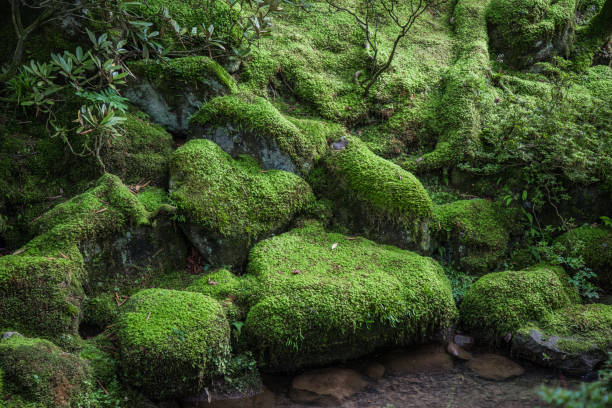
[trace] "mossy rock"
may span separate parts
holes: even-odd
[[[429,250],[429,233],[428,228],[433,209],[433,204],[426,190],[414,175],[395,164],[376,155],[359,138],[347,136],[344,140],[345,146],[339,150],[334,149],[325,158],[325,183],[319,193],[326,195],[335,201],[335,215],[339,222],[348,225],[355,231],[364,231],[375,240],[411,249]]]
[[[159,220],[156,227],[150,221],[157,212],[149,212],[132,192],[115,176],[107,174],[98,180],[95,187],[53,208],[38,219],[33,227],[39,234],[13,255],[0,257],[0,326],[12,327],[26,333],[55,339],[63,333],[76,334],[81,316],[81,304],[84,297],[83,291],[94,295],[108,289],[142,287],[153,276],[172,268],[165,262],[178,262],[183,267],[187,254],[186,246],[173,245],[173,236],[178,236],[171,225]]]
[[[504,219],[507,214],[501,206],[490,201],[482,199],[462,200],[434,207],[434,220],[432,224],[433,234],[441,247],[445,248],[444,255],[445,260],[458,265],[461,269],[473,273],[482,273],[495,269],[505,254],[509,240],[508,228]]]
[[[221,271],[209,279],[215,280],[215,286],[203,281],[187,289],[201,291],[220,298],[230,298],[240,309],[249,312],[241,331],[247,348],[253,351],[261,369],[271,371],[284,371],[325,364],[362,356],[382,347],[418,343],[436,335],[449,326],[457,314],[449,283],[441,268],[434,260],[394,247],[380,245],[368,240],[327,232],[317,222],[307,222],[304,226],[258,243],[250,252],[247,276],[234,278]]]
[[[264,171],[251,157],[243,156],[236,161],[212,141],[199,139],[189,142],[175,151],[171,164],[170,197],[179,209],[179,216],[186,219],[185,230],[192,243],[212,265],[232,264],[239,265],[244,262],[249,246],[254,242],[286,227],[293,217],[315,199],[308,184],[296,175],[283,171],[274,170]]]
[[[131,385],[140,389],[150,397],[158,399],[195,394],[204,391],[204,387],[210,387],[211,380],[222,373],[225,362],[229,356],[229,325],[221,307],[216,300],[198,293],[160,289],[147,289],[136,294],[122,307],[121,314],[117,322],[116,332],[120,346],[121,371],[124,378]]]
[[[4,392],[12,394],[25,403],[38,407],[53,408],[66,408],[76,406],[83,397],[91,391],[92,382],[90,366],[87,361],[69,353],[65,352],[50,342],[45,340],[15,335],[5,340],[0,340],[0,369],[4,371]]]
[[[106,166],[106,171],[118,176],[127,184],[132,184],[148,182],[152,185],[166,187],[168,176],[168,165],[174,146],[174,142],[171,135],[162,128],[134,114],[127,114],[126,119],[121,125],[120,135],[113,140],[111,145],[104,150],[102,159]]]
[[[559,1],[543,0],[492,0],[487,9],[487,19],[493,52],[502,55],[503,60],[519,68],[527,67],[536,62],[547,60],[556,55],[567,56],[571,49],[575,32],[576,12],[579,2],[575,0],[563,0]]]
[[[227,71],[216,62],[206,56],[195,56],[169,60],[166,64],[150,60],[137,61],[129,65],[136,76],[135,80],[131,81],[124,95],[136,106],[148,114],[155,123],[162,125],[169,131],[176,134],[186,134],[189,126],[189,118],[207,101],[214,97],[233,93],[237,91],[236,81]]]
[[[509,271],[490,273],[477,280],[471,287],[465,296],[460,308],[460,322],[466,328],[482,334],[486,337],[495,337],[514,332],[530,321],[540,319],[548,313],[561,308],[569,306],[579,301],[579,296],[574,286],[569,283],[569,278],[562,268],[558,267],[537,266],[523,271]]]
[[[192,133],[197,137],[203,137],[214,141],[233,157],[237,157],[242,154],[248,154],[256,158],[265,169],[276,169],[305,175],[312,167],[313,163],[327,151],[327,137],[341,132],[341,126],[321,121],[291,118],[282,114],[266,99],[259,97],[237,96],[226,96],[213,99],[201,108],[192,118]]]
[[[565,246],[568,253],[582,256],[585,265],[598,275],[599,284],[606,289],[612,289],[612,230],[608,228],[603,228],[586,225],[565,233],[556,240]]]
[[[80,325],[81,331],[84,327],[100,332],[115,321],[119,313],[119,308],[117,307],[117,303],[113,295],[109,291],[88,299],[84,302],[82,319]]]
[[[601,363],[607,360],[608,352],[612,351],[612,305],[594,304],[574,305],[545,314],[539,321],[527,323],[516,332],[512,340],[512,354],[516,355],[541,365],[558,369],[573,375],[581,375],[591,372]]]

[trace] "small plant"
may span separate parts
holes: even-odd
[[[537,393],[543,401],[555,407],[570,408],[603,408],[610,407],[612,403],[612,353],[610,353],[608,361],[599,373],[599,380],[592,382],[582,382],[577,390],[572,390],[559,387],[555,388],[547,387],[542,387]]]

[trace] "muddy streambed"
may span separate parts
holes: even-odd
[[[341,365],[288,375],[264,375],[264,392],[255,397],[244,400],[222,401],[192,406],[226,408],[297,408],[334,406],[348,408],[365,407],[388,408],[416,407],[447,408],[515,408],[546,407],[536,393],[542,385],[576,387],[581,380],[574,378],[567,378],[557,372],[532,365],[521,361],[519,365],[503,356],[482,352],[473,352],[469,361],[451,357],[442,349],[429,346],[417,351],[396,351]]]

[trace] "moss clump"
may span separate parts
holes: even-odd
[[[564,245],[568,253],[574,253],[582,257],[585,265],[598,274],[598,279],[601,285],[606,288],[612,288],[612,231],[609,229],[595,227],[588,225],[574,229],[560,236],[557,241]]]
[[[113,140],[112,144],[103,153],[103,159],[107,171],[118,176],[126,183],[134,183],[148,181],[154,185],[165,186],[168,175],[168,163],[173,149],[174,143],[171,135],[162,128],[132,114],[128,114],[121,126],[122,130],[121,135]]]
[[[5,393],[9,392],[19,396],[26,402],[38,407],[55,408],[77,406],[78,401],[91,390],[91,369],[86,361],[63,351],[53,344],[45,340],[13,336],[5,340],[0,340],[0,368],[4,371]]]
[[[171,164],[170,197],[179,209],[179,214],[185,217],[189,223],[203,230],[202,234],[223,241],[220,245],[231,245],[238,252],[245,252],[249,242],[274,232],[286,226],[293,216],[315,199],[307,183],[294,174],[278,170],[263,171],[252,158],[243,156],[237,160],[233,159],[211,140],[191,140],[175,152]],[[204,255],[208,252],[199,248]],[[192,242],[195,236],[191,235]],[[243,255],[235,255],[239,258]]]
[[[209,385],[211,379],[221,374],[226,360],[229,354],[229,326],[221,307],[217,301],[198,293],[159,289],[144,290],[133,296],[122,308],[116,331],[120,346],[122,374],[128,383],[143,390],[146,394],[154,398],[162,398],[185,395],[201,392]]]
[[[504,335],[509,332],[515,331],[531,320],[539,320],[547,313],[570,305],[579,301],[579,297],[575,289],[568,281],[568,277],[561,267],[552,267],[541,266],[521,271],[508,271],[487,274],[475,282],[465,296],[460,308],[461,323],[467,328],[479,331],[492,336]]]
[[[116,301],[112,294],[108,293],[103,293],[95,297],[88,299],[85,303],[83,309],[83,317],[80,325],[86,325],[101,331],[105,329],[109,325],[117,318],[119,312]]]
[[[248,265],[249,293],[237,289],[233,292],[239,302],[244,302],[249,310],[243,329],[250,347],[254,350],[261,367],[270,370],[287,370],[357,357],[381,347],[400,344],[407,345],[420,341],[448,326],[456,315],[450,285],[440,266],[433,260],[395,247],[378,245],[371,241],[327,232],[317,223],[307,223],[305,226],[259,243],[251,251]]]
[[[282,155],[288,156],[295,170],[303,173],[308,171],[312,165],[327,149],[326,134],[330,133],[327,129],[331,126],[332,132],[339,127],[335,125],[322,126],[322,122],[318,122],[316,126],[302,120],[290,120],[279,112],[270,102],[263,98],[257,97],[224,96],[216,98],[207,103],[193,116],[192,121],[205,128],[204,134],[215,133],[215,129],[221,127],[226,128],[230,125],[238,129],[243,139],[253,139],[253,144],[259,144],[263,142],[273,150],[279,149]],[[289,168],[279,167],[273,164],[269,165],[265,157],[259,157],[267,154],[253,151],[241,153],[250,153],[262,161],[267,168],[279,168],[290,170]],[[249,140],[243,140],[242,143],[248,144]]]
[[[398,226],[409,231],[413,241],[417,241],[419,231],[418,224],[431,218],[433,207],[432,202],[427,192],[415,176],[398,166],[374,154],[365,144],[355,137],[346,137],[347,146],[341,150],[332,150],[325,159],[327,184],[325,188],[330,196],[338,201],[337,208],[349,208],[355,210],[355,221],[362,224],[372,226],[384,224]]]
[[[34,225],[40,234],[23,247],[18,255],[0,257],[0,326],[10,326],[26,333],[34,333],[43,337],[55,338],[65,332],[76,334],[80,317],[80,306],[83,295],[83,285],[88,279],[85,269],[85,260],[80,250],[83,243],[101,241],[134,224],[148,224],[149,214],[138,200],[122,183],[116,176],[105,174],[97,183],[95,187],[45,213]]]
[[[207,87],[211,87],[216,90],[221,86],[226,88],[229,93],[237,93],[237,88],[236,81],[226,70],[215,61],[205,56],[194,56],[182,58],[172,59],[165,63],[161,63],[151,60],[142,60],[129,65],[137,76],[142,76],[152,83],[157,87],[161,89],[175,89],[179,92],[187,83],[196,89],[201,86],[205,92]]]
[[[456,262],[465,270],[472,272],[481,273],[495,268],[505,253],[509,239],[509,235],[506,224],[503,219],[505,214],[501,207],[490,201],[481,199],[461,200],[447,204],[434,207],[434,217],[433,228],[440,241],[449,253],[445,254],[452,262]]]
[[[569,52],[573,39],[576,9],[579,3],[575,0],[562,0],[558,1],[544,0],[492,0],[488,7],[486,15],[490,30],[494,52],[498,54],[503,54],[503,60],[519,67],[526,66],[549,57],[556,52],[565,55]]]
[[[560,352],[570,354],[599,350],[604,357],[608,350],[612,350],[612,305],[589,304],[587,305],[574,305],[545,314],[536,322],[532,322],[524,326],[519,330],[519,334],[528,335],[533,330],[537,330],[543,334],[545,338],[559,337],[555,344]]]

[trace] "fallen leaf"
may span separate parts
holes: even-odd
[[[18,255],[28,250],[30,248],[23,248],[21,249],[20,249],[12,253],[12,255]]]
[[[103,208],[99,210],[96,211],[96,213],[101,213],[105,212],[108,208],[109,207],[104,207],[106,208]]]
[[[299,274],[302,272],[298,269],[295,269],[291,272],[295,275]]]
[[[209,279],[208,282],[209,285],[216,286],[217,284],[217,282]]]
[[[336,242],[332,244],[331,249],[332,250],[336,249],[338,245],[338,243]]]

